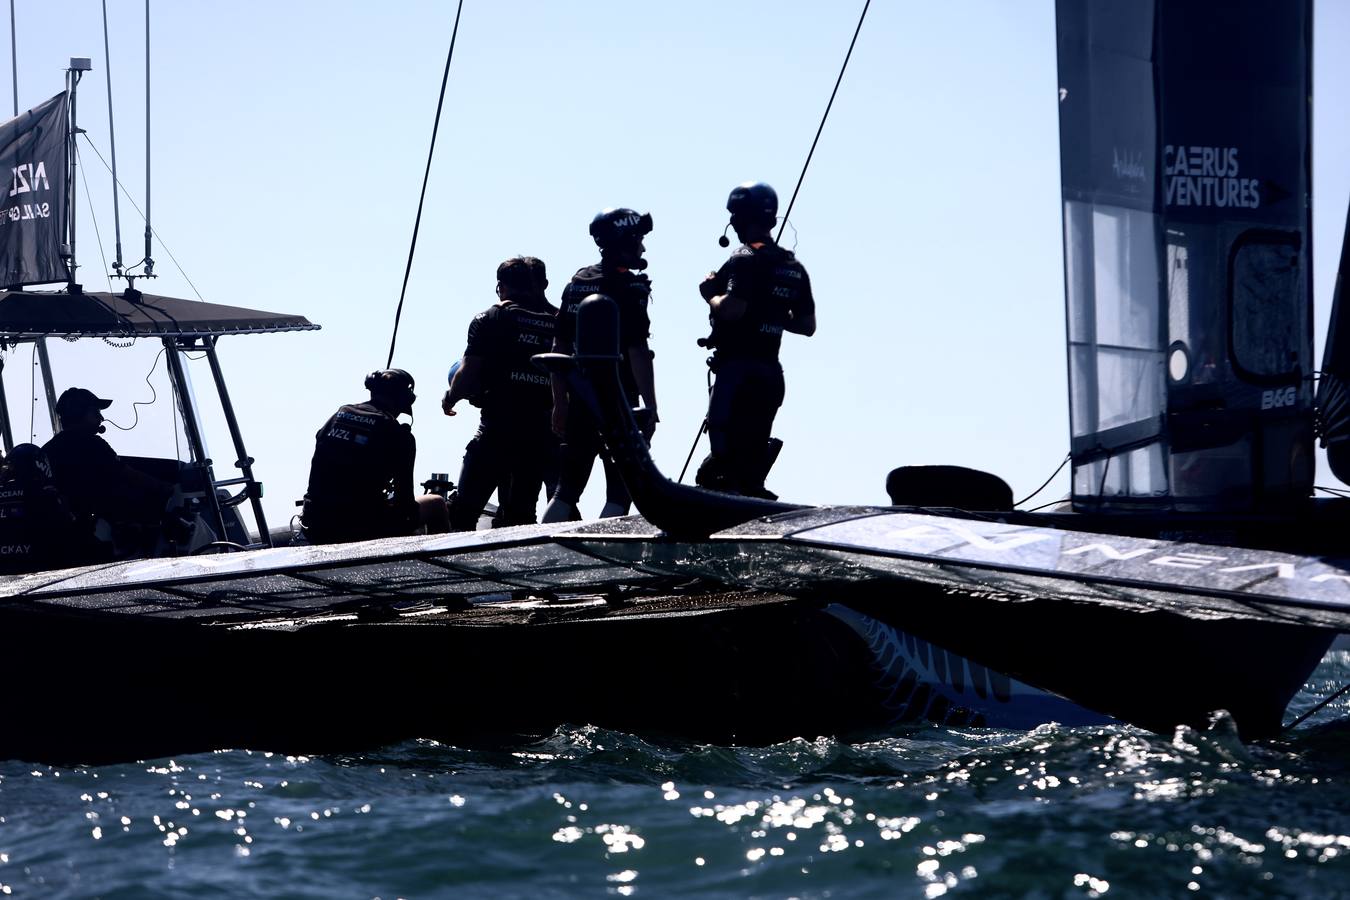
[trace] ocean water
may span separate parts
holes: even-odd
[[[1125,726],[1021,731],[928,728],[900,730],[864,740],[805,739],[759,748],[659,744],[586,726],[569,727],[527,747],[474,751],[415,740],[360,756],[296,757],[237,750],[89,768],[61,768],[17,761],[0,762],[0,895],[40,897],[380,897],[948,897],[1350,897],[1350,718],[1350,700],[1344,696],[1280,740],[1243,745],[1222,716],[1210,728],[1157,735]],[[1290,710],[1291,719],[1350,679],[1350,651],[1331,652]]]

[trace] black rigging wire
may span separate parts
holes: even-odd
[[[1329,704],[1350,690],[1350,683],[1348,683],[1287,725],[1282,727],[1283,731],[1291,730],[1324,708]]]
[[[440,90],[424,177],[415,220],[413,232],[394,323],[387,363],[387,367],[392,365],[398,330],[416,245],[420,223],[430,172],[448,78],[463,4],[463,0],[459,0]]]
[[[1046,488],[1061,471],[1071,458],[1071,454],[1067,454],[1049,478],[1039,487],[1029,495],[1024,498],[1013,505],[1015,509],[1033,498]],[[1045,508],[1043,506],[1036,509]]]
[[[866,0],[856,28],[826,108],[802,169],[783,218],[776,241],[781,241],[783,231],[789,217],[815,149],[823,129],[848,64],[870,4],[870,0]]]
[[[80,165],[79,169],[84,187],[84,193],[89,210],[91,220],[95,233],[100,252],[100,259],[103,264],[104,271],[110,293],[112,289],[111,277],[107,273],[107,264],[106,253],[102,244],[100,232],[84,167]],[[75,153],[78,161],[78,145],[75,145]]]
[[[158,232],[150,228],[148,220],[127,189],[119,181],[115,181],[116,188],[120,189],[136,211],[146,223],[154,238],[166,252],[177,269],[199,300],[205,302],[200,292],[181,266],[172,252]],[[87,143],[107,169],[111,172],[107,162],[87,134],[83,134]],[[144,259],[125,268],[130,269],[145,263],[148,259]],[[147,267],[146,273],[147,277],[151,273]]]

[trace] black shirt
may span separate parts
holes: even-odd
[[[304,523],[321,541],[355,540],[412,533],[418,522],[417,504],[413,492],[413,470],[417,448],[409,425],[398,422],[397,417],[368,402],[342,406],[317,432],[304,508]]]
[[[558,309],[541,300],[527,305],[512,301],[497,304],[476,316],[469,325],[465,356],[483,357],[485,364],[481,404],[484,423],[507,418],[514,420],[531,419],[546,429],[552,402],[551,382],[548,374],[533,364],[532,356],[552,350],[557,321]]]
[[[637,403],[638,392],[629,357],[629,348],[636,346],[646,348],[650,330],[650,322],[647,309],[651,291],[650,279],[642,272],[609,270],[598,264],[579,269],[562,292],[557,330],[559,352],[575,353],[576,309],[587,296],[596,292],[610,297],[618,306],[620,347],[623,360],[619,370],[630,403]]]
[[[123,505],[117,502],[123,463],[108,443],[99,434],[67,430],[57,433],[43,447],[49,461],[55,485],[70,510],[77,515],[100,515],[117,519]]]
[[[713,320],[713,338],[718,357],[777,361],[783,329],[791,321],[814,315],[815,307],[808,274],[793,253],[773,243],[766,243],[756,248],[746,245],[740,246],[716,273],[719,290],[745,302],[746,310],[743,317],[735,321]]]
[[[12,477],[0,482],[0,573],[9,574],[38,571],[49,568],[78,565],[90,561],[91,537],[78,527],[74,518],[64,505],[55,487],[50,484],[31,483]]]

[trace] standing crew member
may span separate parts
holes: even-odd
[[[302,518],[306,536],[313,543],[334,543],[413,534],[424,526],[431,532],[445,531],[445,499],[431,493],[417,498],[412,491],[416,444],[409,425],[397,421],[400,414],[411,414],[415,397],[413,376],[401,369],[387,369],[370,373],[363,384],[370,393],[369,402],[342,405],[317,432]]]
[[[451,530],[473,530],[493,490],[498,492],[498,512],[493,526],[529,524],[536,522],[536,507],[541,486],[556,484],[557,441],[551,430],[552,390],[549,376],[533,364],[532,356],[549,351],[553,343],[558,309],[547,302],[544,292],[547,285],[545,263],[533,257],[515,257],[500,264],[497,270],[498,303],[476,316],[469,325],[466,350],[441,404],[446,416],[456,416],[455,404],[466,398],[481,408],[480,427],[466,447],[457,492],[449,507]]]
[[[610,297],[618,306],[621,353],[620,377],[627,400],[633,405],[640,399],[644,407],[637,418],[649,442],[658,421],[652,354],[648,344],[650,324],[647,308],[651,292],[650,279],[641,271],[647,268],[643,239],[652,229],[652,217],[627,208],[609,208],[595,215],[589,230],[601,252],[601,262],[579,269],[562,293],[554,351],[569,354],[575,353],[577,308],[587,296],[596,293]],[[626,515],[632,502],[620,475],[603,449],[599,427],[582,403],[571,404],[563,378],[553,376],[553,429],[563,440],[558,488],[544,516],[545,523],[580,519],[578,504],[588,481],[597,455],[602,455],[606,478],[606,501],[600,517]]]
[[[784,397],[784,377],[778,357],[783,330],[810,337],[816,330],[815,309],[808,274],[792,252],[779,247],[771,234],[777,211],[777,195],[769,185],[757,182],[737,186],[730,194],[726,207],[731,214],[730,224],[742,244],[716,273],[710,273],[700,285],[700,292],[709,306],[714,354],[710,364],[715,374],[707,418],[711,452],[697,471],[696,483],[712,489],[776,499],[763,485],[771,463],[770,441],[774,419]]]

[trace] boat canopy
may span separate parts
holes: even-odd
[[[5,340],[14,341],[49,336],[68,337],[196,337],[293,331],[316,330],[320,327],[303,316],[133,292],[119,293],[87,292],[43,292],[9,291],[0,296],[0,334]]]

